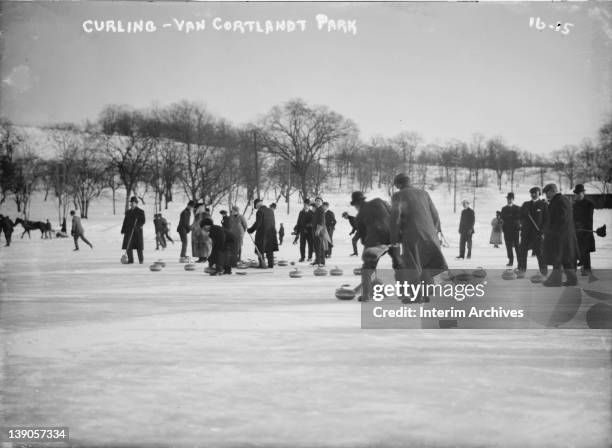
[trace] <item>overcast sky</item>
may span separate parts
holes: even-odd
[[[213,113],[238,125],[255,120],[275,105],[297,97],[313,104],[326,105],[357,123],[365,140],[378,134],[389,138],[402,131],[417,131],[429,142],[443,142],[452,138],[469,139],[474,132],[504,136],[508,142],[528,151],[545,153],[569,143],[578,143],[585,137],[596,138],[598,128],[610,116],[612,104],[612,9],[610,4],[574,3],[516,3],[512,4],[450,3],[353,4],[341,3],[125,3],[2,2],[2,51],[0,108],[3,115],[19,124],[38,124],[95,119],[105,104],[118,103],[141,107],[187,99],[202,102]],[[234,21],[305,20],[306,31],[263,33],[214,30],[213,18]],[[123,21],[153,20],[158,30],[151,33],[84,32],[84,20],[119,20]],[[317,30],[316,14],[354,22],[357,34]],[[206,30],[188,33],[162,24],[174,24],[173,19],[205,21]],[[529,17],[539,17],[548,25],[542,32],[529,26]],[[547,27],[558,22],[573,24],[568,35]]]

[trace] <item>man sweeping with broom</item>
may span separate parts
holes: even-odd
[[[124,236],[123,239],[122,249],[126,250],[127,256],[127,264],[133,264],[133,249],[136,249],[140,265],[144,262],[143,253],[144,244],[143,237],[143,231],[142,229],[145,223],[145,211],[137,207],[138,199],[135,197],[131,197],[129,204],[130,208],[126,211],[121,231]]]

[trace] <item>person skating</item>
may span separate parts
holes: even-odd
[[[285,233],[285,230],[283,226],[283,223],[280,223],[280,226],[278,232],[279,241],[279,245],[282,245]]]
[[[359,241],[360,237],[357,227],[356,221],[355,217],[348,214],[348,212],[342,212],[342,218],[347,219],[351,227],[351,231],[349,234],[350,237],[352,235],[351,243],[352,243],[353,252],[350,256],[358,256],[358,252],[357,243]]]
[[[187,205],[185,209],[180,213],[179,222],[177,229],[181,242],[181,248],[180,257],[184,259],[186,256],[188,244],[187,236],[191,231],[191,226],[190,222],[192,213],[194,209],[195,203],[193,200],[190,200]]]
[[[491,222],[491,229],[490,242],[495,248],[499,248],[499,246],[502,242],[502,227],[501,212],[496,210],[496,216]]]
[[[548,278],[543,282],[543,286],[573,286],[577,284],[576,268],[577,248],[577,242],[572,207],[568,199],[559,192],[556,184],[551,183],[545,186],[543,190],[549,203],[548,208],[548,216],[544,228],[544,260],[547,265],[552,265],[553,269]],[[565,271],[567,281],[562,283],[562,270]]]
[[[5,245],[6,247],[10,246],[12,238],[13,228],[14,230],[14,224],[8,216],[6,216],[0,215],[0,225],[1,229],[4,234],[6,242]]]
[[[234,261],[235,259],[234,267],[241,258],[241,253],[243,244],[244,234],[247,229],[247,224],[246,220],[242,214],[240,214],[240,210],[238,206],[234,205],[231,209],[231,215],[229,219],[229,223],[230,225],[229,229],[234,236],[235,240],[235,252]]]
[[[470,207],[470,201],[466,199],[462,201],[463,208],[460,219],[459,229],[458,231],[460,235],[460,251],[459,256],[455,259],[464,259],[466,254],[465,255],[466,244],[467,246],[467,258],[471,259],[472,243],[472,238],[474,233],[475,215],[474,211]]]
[[[304,200],[303,208],[299,213],[297,222],[294,228],[295,239],[293,244],[297,244],[299,238],[300,250],[300,257],[299,262],[305,261],[306,249],[306,245],[308,248],[308,261],[311,261],[313,252],[312,223],[313,213],[310,208],[310,202],[308,198]]]
[[[256,215],[256,221],[248,230],[249,234],[255,232],[255,244],[256,250],[259,260],[259,268],[266,268],[264,254],[267,259],[267,268],[274,268],[274,252],[278,251],[278,244],[276,235],[274,214],[272,210],[264,205],[261,199],[255,199],[253,207],[257,210]]]
[[[330,240],[327,231],[325,216],[325,210],[323,206],[323,200],[318,196],[315,200],[315,209],[313,215],[313,232],[315,255],[315,260],[310,265],[317,265],[321,266],[325,265],[326,254],[330,244]]]
[[[527,268],[527,256],[530,249],[537,258],[540,273],[545,276],[547,275],[547,267],[543,255],[543,230],[547,217],[548,207],[545,201],[540,199],[540,187],[534,187],[529,190],[531,200],[524,202],[520,209],[521,225],[519,249],[517,254],[518,268],[518,276],[524,276]]]
[[[201,225],[203,232],[212,240],[212,248],[208,258],[209,266],[215,270],[211,275],[231,274],[234,262],[235,246],[236,241],[234,235],[230,230],[214,224],[211,218],[207,218],[202,221]]]
[[[593,217],[595,206],[591,200],[585,197],[585,189],[583,184],[577,184],[573,191],[575,195],[575,201],[573,205],[573,215],[578,247],[579,266],[581,267],[581,274],[585,276],[591,272],[591,252],[596,252],[595,239],[593,233]]]
[[[71,209],[70,213],[72,220],[71,234],[73,237],[75,246],[74,251],[78,251],[79,249],[78,240],[81,239],[93,249],[93,245],[85,238],[84,233],[84,229],[82,225],[81,218],[77,216],[75,211]]]
[[[323,207],[325,211],[325,223],[330,242],[326,254],[326,258],[330,258],[332,254],[333,242],[333,235],[337,222],[335,218],[335,214],[329,209],[329,202],[323,202]]]
[[[380,258],[388,252],[393,262],[394,267],[396,266],[394,256],[394,248],[389,248],[390,238],[390,206],[380,198],[375,198],[367,202],[365,197],[361,191],[356,191],[351,194],[351,204],[357,209],[356,223],[364,248],[362,252],[362,294],[358,300],[361,301],[369,301],[372,297],[372,277],[375,271]]]
[[[122,249],[126,250],[128,258],[128,264],[132,264],[134,262],[133,255],[133,250],[136,249],[139,262],[141,265],[144,261],[143,252],[144,247],[143,228],[145,221],[145,212],[137,206],[138,200],[135,196],[130,198],[129,208],[126,212],[121,230],[121,234],[124,234],[123,240]]]
[[[503,207],[501,211],[502,227],[504,242],[507,252],[508,262],[506,266],[512,266],[514,262],[514,255],[516,252],[518,258],[519,237],[520,227],[520,207],[514,204],[514,192],[509,192],[506,197],[507,201],[507,205]]]

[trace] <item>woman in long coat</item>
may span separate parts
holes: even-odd
[[[495,248],[498,248],[501,243],[502,245],[502,227],[501,212],[496,210],[496,216],[491,222],[491,227],[490,244],[493,244]]]
[[[192,257],[198,258],[197,262],[204,262],[210,254],[212,249],[212,242],[209,236],[202,232],[201,223],[205,218],[211,218],[210,213],[206,211],[206,207],[201,203],[197,208],[195,212],[194,220],[191,226],[192,242]]]
[[[273,256],[273,252],[279,251],[275,225],[275,219],[273,211],[267,207],[259,199],[255,199],[254,206],[257,210],[256,217],[256,222],[247,230],[250,233],[256,232],[254,241],[260,262],[260,267],[265,267],[263,257],[265,253],[269,268],[273,268],[274,264]]]

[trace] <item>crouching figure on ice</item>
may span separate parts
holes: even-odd
[[[396,247],[395,257],[396,261],[395,276],[397,281],[415,284],[422,282],[426,285],[433,282],[433,277],[449,269],[440,247],[440,240],[438,236],[438,230],[440,226],[439,214],[428,193],[410,186],[408,177],[404,174],[398,174],[394,180],[394,185],[400,190],[392,196],[390,223],[390,237],[391,245]],[[428,296],[411,299],[419,301],[429,301]],[[406,297],[403,301],[412,301]],[[401,256],[398,252],[401,247]]]

